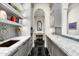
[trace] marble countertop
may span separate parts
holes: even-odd
[[[4,42],[8,41],[8,40],[20,40],[18,42],[9,47],[0,47],[0,56],[8,56],[13,54],[17,49],[19,47],[26,41],[31,37],[29,36],[19,36],[21,37],[17,37],[11,38],[5,41]],[[0,42],[0,44],[3,43],[3,42]]]
[[[57,45],[60,49],[68,55],[71,56],[79,56],[79,42],[74,40],[69,39],[61,36],[56,35],[52,35],[48,34],[47,36]]]

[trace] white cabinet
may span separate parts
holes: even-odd
[[[23,50],[23,46],[20,46],[14,55],[15,56],[21,56],[23,51],[21,50]]]
[[[28,55],[30,52],[32,48],[32,39],[29,39],[21,45],[13,56],[28,56]]]
[[[53,56],[66,56],[66,55],[55,43],[51,41],[51,39],[47,37],[47,48],[49,52],[50,55]]]

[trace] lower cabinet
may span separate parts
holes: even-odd
[[[30,39],[28,40],[24,43],[22,44],[24,45],[20,46],[14,54],[13,56],[28,56],[28,55],[30,52],[32,48],[32,40]]]
[[[55,43],[50,40],[51,39],[47,37],[47,48],[49,52],[50,56],[67,56]]]
[[[53,45],[53,54],[51,55],[56,56],[67,56],[59,47],[54,44]]]
[[[24,46],[20,46],[17,51],[15,52],[14,56],[20,56],[23,55],[23,51],[25,50],[23,49],[24,48]],[[23,50],[23,51],[22,50]]]

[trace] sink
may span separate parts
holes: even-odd
[[[9,47],[19,41],[20,40],[10,40],[1,44],[0,43],[0,47]]]

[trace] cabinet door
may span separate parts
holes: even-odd
[[[23,45],[19,47],[18,50],[14,55],[15,56],[23,56],[24,54],[24,46]]]
[[[23,52],[22,50],[23,56],[27,56],[27,46],[28,46],[26,41],[23,45],[23,50],[22,48]]]
[[[19,47],[17,51],[14,55],[15,56],[27,56],[30,52],[32,48],[32,40],[30,39],[24,43],[23,44],[23,45]]]
[[[28,56],[28,55],[30,52],[32,48],[32,40],[31,39],[27,41],[24,45],[24,55]]]
[[[30,50],[31,52],[30,48],[31,49],[30,45],[31,41],[30,40],[28,41],[24,44],[24,55],[26,55],[27,56],[29,52]]]

